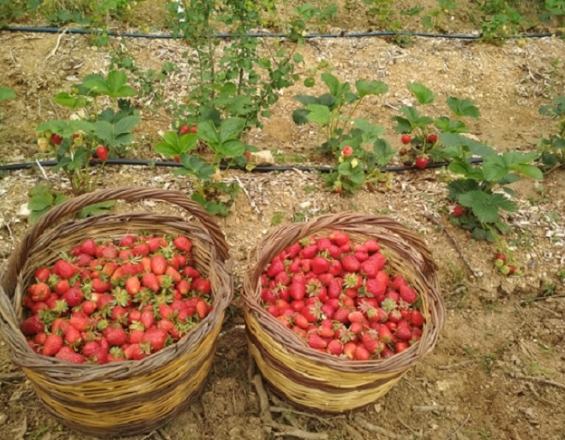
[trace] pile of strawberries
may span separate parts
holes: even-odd
[[[345,232],[335,231],[326,237],[309,237],[288,247],[273,258],[261,277],[261,301],[268,312],[306,341],[311,348],[337,356],[355,360],[386,358],[403,351],[421,338],[425,318],[417,307],[418,295],[402,276],[392,274],[386,258],[381,251],[377,241],[370,239],[356,246]]]
[[[70,250],[70,256],[64,256],[49,267],[40,267],[35,272],[35,282],[29,286],[23,301],[27,317],[21,324],[21,331],[27,336],[29,345],[38,353],[75,363],[89,362],[101,364],[126,360],[139,360],[177,341],[211,312],[211,284],[194,266],[191,240],[185,236],[124,235],[120,240],[96,241],[89,238]]]

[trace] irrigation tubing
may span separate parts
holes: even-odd
[[[480,40],[483,34],[477,33],[472,34],[456,33],[440,33],[405,31],[382,31],[348,32],[343,31],[338,33],[309,33],[302,37],[307,40],[314,39],[329,39],[379,37],[391,37],[402,36],[432,38],[439,38],[459,40]],[[101,34],[116,37],[158,39],[180,39],[182,37],[169,33],[152,33],[130,32],[122,32],[107,30],[80,28],[67,28],[40,26],[7,26],[0,29],[0,31],[13,32],[40,33],[57,34],[61,33],[85,35],[99,35]],[[291,35],[284,33],[262,32],[253,32],[246,35],[251,38],[266,38],[287,39]],[[506,38],[510,39],[537,38],[551,37],[559,34],[548,32],[537,32],[535,33],[526,33],[513,35]],[[238,36],[230,33],[218,33],[213,36],[219,39],[230,39]]]
[[[308,172],[316,172],[327,173],[335,171],[337,168],[326,165],[294,165],[290,164],[280,165],[258,165],[249,170],[243,167],[226,164],[221,164],[220,168],[224,170],[232,169],[256,173],[280,172],[296,170]],[[142,159],[131,159],[118,158],[105,160],[105,165],[129,166],[159,167],[180,168],[182,164],[172,161],[158,161]],[[0,165],[0,172],[4,172],[31,169],[35,167],[53,167],[57,165],[57,160],[46,160],[42,161],[14,163]],[[399,166],[389,166],[380,168],[384,172],[404,172],[416,169],[414,166],[398,165]],[[427,168],[440,168],[446,166],[448,162],[431,162]],[[93,158],[89,163],[93,166],[100,165],[104,162]],[[482,163],[482,158],[471,158],[470,164],[477,164]]]

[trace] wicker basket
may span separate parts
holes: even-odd
[[[299,406],[326,412],[337,413],[365,406],[381,397],[423,356],[433,349],[444,320],[444,306],[439,295],[434,263],[422,240],[403,226],[389,219],[359,214],[338,214],[322,216],[311,222],[280,227],[266,237],[257,247],[249,262],[249,271],[245,280],[245,318],[250,351],[264,377],[275,390]],[[285,248],[303,238],[315,234],[323,235],[334,229],[349,233],[355,243],[371,237],[378,240],[393,269],[404,276],[418,292],[422,300],[422,311],[426,320],[421,340],[405,351],[387,359],[363,361],[348,361],[312,349],[298,336],[280,323],[260,305],[260,276],[273,257]]]
[[[211,368],[217,338],[221,328],[225,310],[232,296],[232,281],[224,266],[228,253],[224,236],[217,224],[196,204],[192,202],[181,192],[146,188],[122,188],[94,192],[70,200],[50,210],[27,234],[11,257],[2,281],[4,292],[0,291],[0,323],[3,337],[10,347],[14,363],[21,367],[47,409],[63,423],[73,429],[96,435],[131,435],[153,430],[175,415],[198,392]],[[192,240],[196,267],[211,280],[213,295],[213,310],[201,323],[176,343],[140,361],[127,361],[102,365],[76,365],[36,354],[28,346],[18,326],[22,316],[22,297],[25,287],[32,278],[34,267],[54,262],[60,249],[66,249],[87,237],[112,238],[140,231],[189,235]],[[170,203],[186,210],[191,217],[190,222],[181,217],[144,213],[97,216],[83,220],[60,220],[88,205],[109,200],[140,201],[145,199],[153,199]]]

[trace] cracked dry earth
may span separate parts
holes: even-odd
[[[390,190],[361,192],[348,199],[325,192],[319,175],[295,171],[265,175],[225,172],[224,179],[238,179],[248,192],[239,194],[232,214],[220,222],[231,248],[236,291],[209,379],[200,397],[174,421],[150,437],[156,439],[276,439],[261,426],[259,404],[255,389],[248,379],[249,364],[241,314],[240,289],[249,249],[271,228],[273,220],[309,219],[322,213],[352,210],[390,216],[421,233],[434,253],[447,307],[447,320],[436,349],[405,376],[386,396],[364,410],[336,417],[297,412],[270,393],[274,420],[328,439],[549,439],[565,438],[565,291],[558,275],[564,266],[564,173],[560,169],[540,183],[522,182],[515,185],[520,210],[507,220],[515,227],[507,240],[519,265],[525,268],[525,276],[505,278],[497,274],[492,263],[492,246],[475,241],[447,223],[445,213],[445,171],[394,174]],[[365,104],[360,112],[382,123],[393,146],[397,143],[390,120],[397,107],[411,99],[404,85],[410,80],[422,81],[440,97],[429,109],[435,115],[446,111],[445,98],[450,94],[475,100],[481,111],[481,119],[471,125],[472,133],[499,149],[530,148],[553,128],[537,112],[538,107],[563,90],[562,64],[565,57],[565,42],[555,39],[517,41],[498,47],[439,40],[417,40],[412,47],[402,49],[383,40],[316,41],[301,48],[308,66],[327,59],[340,79],[377,78],[389,83],[390,93]],[[56,45],[57,37],[1,34],[0,39],[0,60],[3,66],[3,82],[15,88],[20,98],[4,107],[0,138],[1,161],[16,161],[35,156],[34,127],[42,120],[66,115],[52,104],[51,97],[86,74],[106,67],[109,61],[108,48],[92,48],[84,38],[64,36],[56,52],[46,60]],[[51,419],[36,399],[30,386],[11,363],[5,343],[0,342],[0,439],[85,439]],[[28,227],[20,208],[26,202],[29,189],[46,177],[60,190],[69,190],[68,182],[52,171],[31,170],[8,173],[0,179],[0,268]],[[289,115],[296,105],[291,96],[309,91],[299,83],[283,93],[264,129],[248,134],[253,145],[318,161],[314,148],[321,139],[308,127],[295,127]],[[183,94],[191,77],[182,56],[183,44],[175,41],[123,41],[140,66],[158,68],[165,60],[174,61],[181,69],[162,84],[164,103]],[[103,181],[105,187],[137,184],[190,191],[190,182],[163,169],[107,167]],[[170,114],[150,102],[144,102],[137,155],[151,157],[150,145],[172,121]],[[462,261],[443,231],[423,215],[434,214],[458,243],[477,276],[468,278]],[[147,202],[132,207],[119,203],[119,211],[141,209],[167,213],[169,206]]]

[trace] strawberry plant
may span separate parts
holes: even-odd
[[[369,183],[384,180],[378,168],[387,164],[393,156],[395,152],[381,136],[384,129],[365,119],[355,118],[359,106],[367,96],[385,94],[389,88],[383,82],[371,80],[358,80],[355,84],[355,92],[348,82],[341,82],[334,76],[329,73],[322,73],[321,78],[329,92],[319,96],[299,95],[294,98],[304,106],[293,111],[293,119],[296,124],[311,123],[321,128],[325,140],[321,146],[321,151],[326,155],[339,161],[336,172],[328,174],[327,183],[337,192],[351,193]]]
[[[396,122],[395,131],[401,135],[400,142],[404,145],[400,150],[400,155],[403,162],[407,165],[413,164],[418,168],[423,169],[427,168],[431,158],[440,158],[442,146],[438,136],[438,132],[451,133],[464,133],[468,131],[467,125],[460,119],[451,119],[446,116],[434,118],[421,114],[417,107],[405,105],[400,108],[401,115],[392,118]],[[479,118],[479,110],[470,100],[453,97],[448,97],[446,102],[452,113],[458,118],[468,117]],[[423,84],[416,82],[407,84],[409,90],[420,106],[429,105],[435,101],[435,94]]]
[[[102,240],[86,239],[63,254],[54,264],[36,268],[34,279],[27,288],[23,300],[25,316],[20,326],[32,349],[40,354],[73,363],[91,363],[102,364],[127,360],[139,360],[176,342],[208,315],[212,309],[212,285],[194,266],[191,238],[184,236],[143,235],[126,235],[116,240]]]
[[[450,160],[448,170],[452,173],[459,176],[448,184],[449,193],[448,197],[451,202],[456,204],[450,216],[451,222],[469,231],[475,239],[493,241],[501,234],[508,232],[509,228],[503,219],[503,212],[512,212],[517,209],[516,204],[510,199],[514,192],[506,186],[524,177],[542,180],[543,176],[539,168],[533,165],[539,154],[535,152],[524,153],[513,151],[498,153],[489,147],[457,133],[441,133],[440,140],[444,146],[442,154]],[[477,166],[470,164],[469,160],[473,155],[483,157],[483,162]]]
[[[540,159],[540,165],[545,172],[562,166],[565,162],[565,96],[559,96],[549,105],[545,105],[540,108],[540,114],[550,117],[558,121],[558,128],[557,134],[552,134],[548,137],[541,140],[538,146],[538,150],[541,154]]]
[[[370,239],[355,245],[348,234],[340,231],[334,231],[327,236],[305,238],[289,246],[273,258],[260,277],[262,306],[285,327],[291,330],[311,348],[347,360],[361,360],[388,358],[407,349],[420,340],[426,321],[421,309],[421,302],[417,292],[401,274],[394,273],[376,240]]]
[[[54,98],[55,103],[76,111],[69,119],[48,121],[39,125],[37,129],[39,150],[43,153],[55,150],[58,168],[63,171],[69,179],[73,193],[79,194],[90,190],[93,185],[89,171],[89,162],[93,156],[103,161],[107,160],[109,155],[122,155],[133,140],[132,131],[139,121],[139,117],[126,98],[135,96],[135,90],[127,84],[127,76],[122,71],[110,71],[106,77],[98,74],[89,75],[69,92],[60,92]]]

